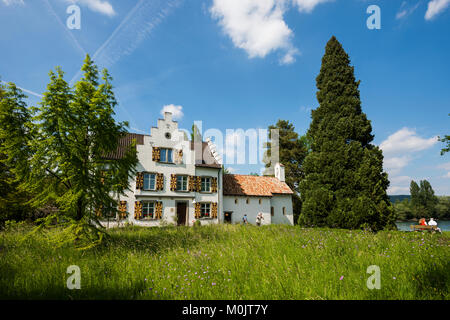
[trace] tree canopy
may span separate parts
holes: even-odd
[[[371,143],[373,139],[371,123],[362,111],[359,88],[360,81],[356,81],[349,57],[337,39],[333,36],[327,44],[320,72],[317,78],[317,98],[320,106],[312,112],[312,120],[307,135],[311,145],[311,150],[303,164],[304,178],[300,185],[301,198],[303,202],[299,223],[305,226],[326,226],[342,228],[367,228],[378,230],[388,227],[394,227],[394,216],[393,209],[386,192],[389,185],[388,176],[383,170],[383,158],[382,151]]]
[[[32,206],[39,207],[53,200],[58,208],[57,218],[64,217],[65,220],[76,221],[78,225],[91,227],[96,231],[98,224],[98,212],[117,211],[117,196],[127,190],[129,180],[133,176],[137,160],[136,149],[134,145],[126,149],[122,158],[109,159],[107,155],[113,153],[118,149],[120,139],[127,133],[126,128],[128,124],[124,122],[117,123],[114,118],[114,108],[117,104],[112,88],[110,76],[106,69],[100,73],[88,54],[82,67],[83,77],[71,88],[64,79],[64,72],[59,68],[50,72],[50,81],[38,107],[28,108],[23,100],[24,96],[14,85],[10,86],[6,99],[2,99],[2,115],[0,119],[0,139],[5,142],[1,147],[0,152],[7,155],[6,163],[11,167],[23,189],[28,190],[33,194]]]
[[[272,140],[272,130],[278,130],[279,144],[279,162],[285,166],[285,177],[287,185],[294,191],[293,200],[293,207],[295,222],[297,219],[301,210],[301,202],[299,194],[299,185],[304,175],[302,167],[303,162],[308,152],[308,143],[305,137],[298,134],[295,130],[294,125],[287,120],[278,120],[276,124],[268,126],[269,134],[269,139]],[[265,174],[274,174],[268,169],[274,167],[270,160],[272,152],[272,143],[266,143],[267,150],[265,155],[266,169]]]

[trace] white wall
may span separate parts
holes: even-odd
[[[293,216],[292,195],[274,195],[271,200],[271,204],[274,208],[274,215],[272,218],[272,224],[285,224],[294,225]],[[286,209],[286,215],[283,215],[282,209],[284,206]]]
[[[136,182],[134,176],[130,181],[130,190],[127,191],[125,196],[121,196],[119,200],[123,201],[127,201],[128,222],[135,225],[146,226],[156,226],[160,225],[160,220],[134,220],[134,211],[135,201],[161,201],[163,204],[163,210],[162,219],[171,224],[176,224],[176,201],[187,201],[188,205],[188,211],[186,219],[188,225],[192,225],[195,218],[194,199],[198,202],[215,202],[219,203],[219,192],[215,193],[178,192],[170,190],[170,180],[172,174],[179,174],[217,177],[219,182],[219,175],[220,169],[195,167],[194,162],[194,151],[190,149],[190,142],[185,139],[184,132],[178,130],[178,123],[172,120],[171,114],[165,113],[165,119],[158,119],[158,127],[151,127],[151,136],[144,136],[144,145],[137,145],[138,159],[137,172],[152,172],[164,174],[164,189],[161,191],[154,191],[136,190]],[[182,164],[169,164],[152,161],[153,146],[157,147],[177,149],[183,149],[183,160]],[[201,224],[218,223],[219,219],[201,219]],[[166,133],[170,133],[171,137],[169,140],[166,136]],[[220,215],[220,205],[218,205],[218,218]]]
[[[264,221],[263,219],[262,224],[271,224],[270,207],[270,197],[254,197],[232,196],[223,196],[223,212],[232,212],[232,223],[241,223],[243,218],[244,214],[247,214],[248,222],[252,224],[256,224],[256,217],[259,212],[263,213]],[[247,198],[249,199],[249,204],[245,203]],[[235,199],[237,199],[239,203],[235,204]],[[258,203],[261,198],[261,204]],[[223,220],[223,216],[221,220]]]

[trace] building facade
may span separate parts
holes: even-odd
[[[160,226],[170,224],[192,226],[197,219],[202,225],[221,223],[240,223],[246,213],[249,223],[256,223],[256,215],[261,212],[264,217],[262,224],[280,223],[293,224],[292,201],[292,191],[284,181],[284,167],[278,163],[275,169],[275,177],[265,177],[224,174],[219,157],[211,141],[194,143],[188,139],[185,131],[179,130],[177,122],[172,120],[172,113],[165,113],[164,119],[159,119],[156,127],[151,127],[151,135],[129,134],[120,143],[121,147],[131,145],[132,141],[136,142],[138,161],[136,176],[130,182],[130,190],[119,197],[119,223],[117,217],[108,219],[102,218],[102,225],[112,226],[125,223],[142,226]],[[113,157],[120,157],[121,150],[119,149]]]

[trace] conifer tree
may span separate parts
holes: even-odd
[[[20,181],[21,188],[28,190],[33,194],[32,205],[38,208],[50,202],[54,202],[60,210],[53,216],[49,216],[46,222],[50,222],[54,218],[68,223],[74,239],[98,240],[100,235],[98,227],[98,212],[108,214],[117,212],[117,196],[127,189],[134,174],[137,161],[135,145],[123,149],[121,158],[107,158],[118,149],[120,139],[126,135],[126,122],[116,122],[114,118],[114,109],[117,104],[112,88],[110,75],[105,69],[101,74],[88,54],[82,68],[83,76],[72,88],[64,79],[64,74],[60,68],[56,68],[56,72],[50,72],[50,82],[38,107],[32,109],[31,115],[23,100],[23,94],[13,86],[10,91],[10,98],[5,104],[3,115],[0,119],[0,139],[6,141],[0,151],[8,155],[7,164],[14,168],[14,173]]]
[[[340,228],[369,228],[374,231],[389,227],[394,228],[394,212],[386,192],[389,185],[388,176],[383,171],[383,158],[382,151],[371,143],[373,139],[371,123],[362,111],[359,88],[360,81],[356,81],[349,57],[334,35],[327,44],[323,58],[320,73],[317,78],[317,98],[320,106],[312,112],[312,120],[307,136],[311,144],[311,150],[303,164],[305,178],[300,184],[300,190],[303,203],[299,223],[306,226],[326,226]]]
[[[272,130],[278,130],[279,144],[279,162],[285,166],[285,180],[287,185],[292,189],[294,193],[292,198],[293,202],[293,214],[296,222],[301,210],[301,202],[299,194],[299,186],[300,182],[303,178],[302,164],[308,152],[308,143],[305,136],[300,136],[295,130],[294,125],[287,120],[283,120],[279,119],[275,125],[271,125],[268,127],[269,135],[269,139],[272,139]],[[266,175],[273,175],[273,169],[275,165],[271,163],[271,143],[266,143],[267,150],[265,154],[266,169],[264,173]]]

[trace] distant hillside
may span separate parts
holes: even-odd
[[[389,197],[391,202],[394,203],[397,201],[403,201],[405,199],[409,199],[410,201],[411,197],[410,195],[392,195],[390,196]]]

